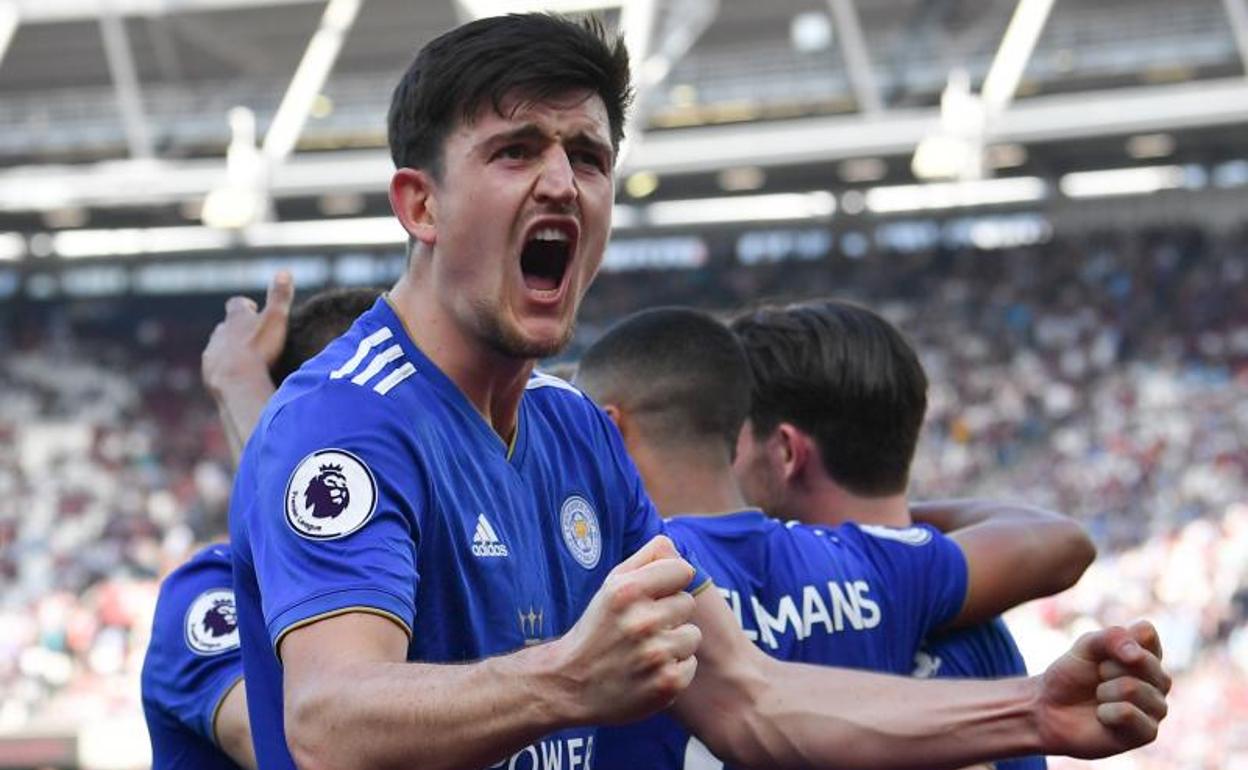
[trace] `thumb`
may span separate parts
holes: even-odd
[[[292,305],[295,291],[293,283],[293,278],[289,270],[283,269],[277,272],[270,282],[267,290],[263,314],[267,316],[278,316],[284,318],[288,316]]]
[[[636,570],[654,561],[671,558],[681,558],[671,540],[666,535],[657,535],[612,570],[613,573],[621,573]]]

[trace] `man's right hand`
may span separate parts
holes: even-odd
[[[689,622],[696,600],[685,591],[694,575],[694,568],[680,556],[666,536],[657,536],[612,570],[580,619],[566,635],[550,644],[556,684],[567,697],[571,722],[607,724],[637,720],[669,706],[692,681],[697,663],[694,655],[701,641],[701,631]]]
[[[1167,712],[1166,696],[1171,688],[1171,679],[1161,665],[1161,644],[1155,628],[1148,622],[1138,622],[1129,629],[1113,627],[1083,636],[1041,676],[1040,723],[1046,753],[1059,753],[1082,758],[1098,758],[1123,752],[1151,742]]]
[[[242,296],[231,297],[226,304],[226,316],[214,329],[201,357],[203,383],[216,403],[233,461],[237,465],[245,444],[258,423],[265,404],[275,389],[269,370],[280,355],[286,338],[287,325],[294,294],[293,279],[288,271],[280,270],[271,280],[263,309],[258,309],[254,301]]]
[[[293,280],[289,271],[280,270],[273,277],[268,288],[264,307],[260,310],[251,299],[241,296],[230,297],[225,306],[226,316],[214,329],[201,357],[201,374],[206,387],[218,400],[234,378],[262,373],[265,377],[281,353],[286,337],[288,320],[294,296]]]

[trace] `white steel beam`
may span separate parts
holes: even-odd
[[[21,20],[21,17],[15,2],[0,2],[0,63],[1,65]]]
[[[989,120],[1007,110],[1015,95],[1020,81],[1046,23],[1055,0],[1019,0],[1018,4],[984,80],[981,93]]]
[[[884,108],[882,97],[872,69],[867,45],[853,0],[827,0],[832,15],[851,86],[860,110],[865,114],[872,115],[880,113]]]
[[[100,4],[99,23],[117,104],[121,117],[131,157],[139,159],[152,157],[154,153],[142,101],[142,93],[123,20],[115,12],[108,2]]]
[[[1223,0],[1224,5],[1245,74],[1248,75],[1248,4],[1243,0]]]
[[[764,167],[864,157],[910,154],[939,118],[936,109],[889,111],[873,119],[858,115],[800,119],[754,124],[704,127],[652,133],[619,173],[645,168],[658,174],[710,172],[745,163]],[[1237,78],[1028,98],[1014,105],[999,121],[993,136],[998,141],[1024,143],[1241,124],[1248,111],[1248,79]],[[44,211],[72,206],[129,206],[197,200],[222,183],[225,171],[221,159],[176,161],[114,162],[85,166],[17,167],[0,171],[0,211]],[[271,175],[269,192],[277,198],[334,192],[384,193],[393,167],[385,150],[355,150],[295,156]]]
[[[718,15],[721,0],[675,0],[670,6],[665,24],[656,35],[649,35],[646,27],[653,26],[656,9],[652,3],[643,18],[626,12],[629,6],[625,6],[622,21],[634,25],[634,37],[642,47],[639,54],[632,49],[634,43],[626,38],[632,60],[640,63],[634,71],[635,97],[627,123],[631,128],[620,150],[617,165],[627,165],[628,158],[645,139],[645,129],[653,105],[653,94],[667,79],[673,67],[680,62]]]
[[[335,63],[345,37],[357,18],[362,0],[328,0],[318,29],[310,41],[264,138],[262,151],[268,163],[280,164],[294,149],[316,98],[320,93]]]

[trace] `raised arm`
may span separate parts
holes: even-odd
[[[658,537],[614,569],[575,626],[563,638],[506,655],[461,665],[437,665],[405,662],[408,643],[405,632],[393,620],[355,611],[291,630],[281,641],[280,654],[284,664],[285,722],[288,742],[300,770],[371,768],[485,768],[560,728],[636,720],[669,705],[694,676],[699,630],[686,622],[695,600],[683,591],[694,573],[665,537]]]
[[[1095,558],[1096,548],[1081,525],[1067,516],[1027,505],[976,500],[950,500],[911,505],[911,514],[915,521],[929,524],[947,533],[963,550],[968,564],[968,590],[964,605],[950,626],[959,627],[983,622],[1021,603],[1063,591],[1075,583]]]
[[[238,462],[243,447],[253,431],[268,400],[276,389],[270,375],[270,368],[280,354],[286,337],[288,317],[295,292],[290,273],[283,270],[276,273],[268,288],[264,308],[259,310],[251,299],[240,296],[231,297],[226,304],[226,316],[214,329],[201,358],[201,372],[204,383],[216,404],[234,462]]]
[[[1151,624],[1088,634],[1041,676],[993,681],[908,679],[833,668],[780,662],[767,656],[746,640],[718,592],[706,591],[698,597],[694,620],[704,632],[697,677],[676,702],[676,715],[722,760],[745,767],[942,768],[1021,754],[1064,754],[1091,758],[1119,753],[1154,740],[1158,721],[1165,715],[1169,678],[1159,665],[1160,644]]]

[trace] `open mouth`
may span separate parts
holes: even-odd
[[[521,268],[525,284],[529,289],[537,291],[555,291],[560,287],[571,259],[572,241],[568,232],[558,227],[540,227],[532,231],[521,252]]]

